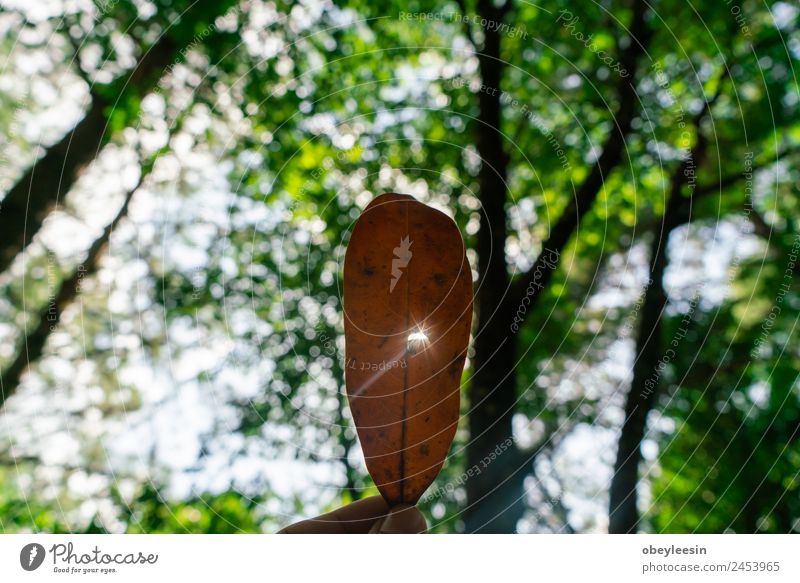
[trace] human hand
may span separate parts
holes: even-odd
[[[280,530],[278,534],[365,534],[369,533],[390,534],[426,533],[427,525],[423,516],[415,506],[403,504],[390,508],[381,496],[373,496],[355,502],[323,515],[295,523]]]

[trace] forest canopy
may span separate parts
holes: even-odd
[[[693,3],[683,0],[368,2],[317,0],[100,0],[16,2],[0,2],[0,153],[0,532],[268,532],[379,492],[368,475],[344,389],[343,260],[355,219],[382,192],[405,193],[453,218],[464,239],[475,293],[470,346],[461,383],[459,427],[443,470],[419,503],[431,532],[800,532],[800,191],[800,9],[792,2],[757,0]]]

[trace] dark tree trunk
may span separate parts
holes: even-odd
[[[621,58],[631,76],[620,80],[618,88],[618,107],[614,119],[616,126],[609,134],[602,153],[565,212],[551,231],[543,250],[528,273],[510,284],[505,258],[507,178],[509,160],[505,152],[500,131],[502,62],[500,58],[500,35],[488,28],[484,30],[485,43],[478,55],[483,85],[479,98],[479,119],[476,125],[476,144],[482,160],[479,182],[482,211],[477,243],[479,279],[473,366],[474,371],[469,390],[470,409],[469,414],[470,442],[467,449],[467,469],[475,468],[478,472],[466,482],[468,506],[464,514],[467,532],[513,532],[524,511],[524,479],[531,471],[532,455],[524,456],[514,446],[502,448],[512,434],[512,419],[517,398],[516,373],[517,336],[511,328],[523,299],[528,302],[526,314],[530,314],[551,278],[561,252],[573,235],[582,217],[589,211],[605,179],[622,159],[625,139],[637,110],[635,80],[638,63],[651,34],[645,22],[646,3],[636,0],[630,29],[631,41]],[[489,2],[479,2],[480,17],[500,23],[510,3],[499,9]],[[528,286],[535,279],[537,287],[535,294],[528,294]]]
[[[715,94],[705,102],[692,121],[697,133],[697,142],[670,178],[670,189],[660,227],[651,244],[650,253],[651,266],[635,342],[635,358],[632,383],[626,401],[624,422],[618,442],[618,449],[610,489],[609,512],[609,532],[613,534],[633,533],[638,530],[640,521],[637,496],[638,470],[641,459],[641,444],[646,428],[648,414],[654,407],[660,385],[659,362],[663,354],[669,361],[673,355],[664,352],[661,337],[661,319],[667,303],[667,297],[663,281],[668,261],[667,247],[670,234],[679,226],[691,221],[691,200],[708,193],[695,188],[698,169],[706,156],[708,141],[701,127],[711,108],[721,95],[722,83],[727,77],[727,67],[720,77]]]
[[[516,398],[516,377],[514,363],[516,348],[515,336],[509,334],[511,319],[503,301],[508,288],[509,278],[505,257],[506,227],[507,172],[508,160],[501,133],[501,86],[503,63],[500,59],[500,35],[486,28],[484,48],[478,55],[482,80],[487,90],[479,93],[479,120],[476,126],[476,145],[482,161],[479,177],[479,194],[482,206],[480,227],[477,237],[478,269],[480,274],[476,302],[476,331],[474,348],[473,373],[469,389],[469,418],[470,442],[467,448],[467,469],[477,467],[481,471],[466,482],[468,505],[465,512],[465,523],[467,532],[513,532],[522,513],[522,495],[521,480],[502,480],[514,473],[516,458],[513,447],[491,462],[491,469],[480,464],[511,436],[511,419]],[[505,14],[488,2],[481,2],[479,6],[480,15],[495,22],[500,22]]]
[[[659,230],[654,236],[650,249],[651,266],[635,342],[635,358],[632,383],[626,401],[624,422],[618,442],[618,450],[610,490],[609,533],[636,533],[639,524],[638,499],[636,492],[638,481],[638,469],[641,459],[641,444],[646,428],[648,414],[654,406],[658,395],[661,371],[658,367],[662,356],[671,361],[673,355],[663,353],[661,334],[661,320],[668,300],[664,285],[664,276],[668,263],[668,242],[670,234],[679,226],[689,221],[691,205],[687,203],[694,193],[694,182],[689,180],[696,175],[696,170],[705,154],[707,141],[700,132],[697,144],[672,175],[669,195]],[[698,130],[711,102],[707,102],[694,123]],[[684,197],[684,187],[689,185],[689,197]]]
[[[553,266],[541,270],[540,262],[553,260],[550,251],[561,252],[573,234],[581,218],[590,208],[605,177],[619,163],[628,131],[636,109],[634,75],[620,83],[616,131],[612,131],[599,159],[580,188],[578,195],[553,229],[542,253],[529,273],[516,282],[511,290],[505,257],[507,179],[508,161],[500,131],[502,62],[500,58],[500,37],[494,29],[486,28],[484,48],[478,55],[484,88],[479,95],[479,120],[476,126],[476,143],[482,162],[479,181],[482,212],[477,244],[479,263],[474,369],[469,390],[470,410],[469,415],[470,441],[467,451],[467,467],[479,470],[467,483],[468,506],[464,514],[467,532],[514,532],[524,510],[524,478],[530,471],[530,459],[525,459],[514,446],[502,448],[512,434],[512,421],[517,396],[515,362],[518,338],[510,331],[518,305],[526,295],[531,278],[543,276],[545,280],[536,282],[540,290],[545,288],[552,274]],[[646,6],[641,0],[637,0],[631,25],[631,43],[622,58],[629,71],[635,71],[649,36],[644,17]],[[501,22],[511,2],[499,9],[490,2],[479,2],[479,15],[492,22]],[[529,313],[541,293],[530,297]]]
[[[671,228],[662,223],[662,228],[654,236],[650,249],[652,261],[650,272],[651,281],[645,292],[635,343],[636,347],[636,357],[633,368],[633,379],[625,408],[625,419],[618,443],[618,449],[610,491],[609,533],[627,533],[636,531],[639,519],[636,490],[638,482],[638,469],[641,458],[640,446],[646,426],[647,416],[656,398],[659,382],[657,370],[658,362],[661,357],[661,318],[667,299],[663,283],[663,276],[667,262],[666,249]]]

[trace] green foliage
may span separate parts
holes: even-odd
[[[183,501],[170,503],[163,500],[159,491],[151,487],[146,487],[136,498],[125,505],[126,511],[123,516],[128,526],[126,533],[196,533],[219,534],[254,533],[262,532],[262,527],[266,521],[262,505],[264,500],[251,499],[234,492],[202,496]]]
[[[158,410],[144,396],[152,379],[129,381],[126,364],[162,373],[192,347],[226,352],[220,363],[197,365],[186,380],[219,417],[199,430],[196,460],[177,468],[147,458],[147,479],[133,459],[121,474],[136,482],[135,495],[125,498],[113,487],[97,495],[112,503],[117,529],[129,532],[272,532],[288,521],[372,494],[345,399],[341,304],[341,262],[353,222],[373,194],[406,191],[452,214],[465,236],[473,266],[480,209],[475,139],[481,82],[462,20],[409,18],[414,13],[458,14],[459,3],[339,2],[316,13],[300,3],[275,2],[273,19],[247,3],[157,0],[151,15],[139,2],[113,2],[85,32],[85,53],[98,52],[94,91],[104,99],[116,146],[137,145],[169,126],[175,133],[148,188],[154,194],[110,255],[114,261],[91,280],[49,351],[56,365],[34,365],[32,389],[51,391],[66,384],[57,365],[72,365],[80,407],[66,411],[89,425],[76,457],[92,476],[108,460],[94,432],[97,417],[117,430],[119,420]],[[725,2],[661,1],[648,19],[656,32],[638,77],[638,113],[620,166],[606,178],[593,210],[582,219],[544,296],[519,333],[517,437],[524,452],[538,451],[549,469],[525,468],[547,500],[558,499],[565,517],[571,501],[551,492],[578,488],[558,462],[560,449],[579,426],[617,432],[620,403],[630,380],[612,370],[630,365],[616,348],[630,342],[647,261],[640,255],[661,220],[672,174],[701,131],[709,138],[710,150],[697,169],[697,188],[706,192],[691,202],[691,238],[673,234],[672,259],[713,247],[718,226],[732,224],[759,247],[732,267],[724,298],[699,301],[677,355],[665,369],[658,419],[648,436],[659,450],[647,479],[653,493],[647,528],[659,532],[787,532],[797,528],[800,404],[796,323],[800,306],[795,272],[771,328],[763,330],[786,279],[784,270],[800,229],[796,150],[776,168],[775,157],[796,148],[798,134],[797,82],[796,21],[778,30],[767,5],[744,1],[747,35]],[[619,72],[598,53],[618,59],[630,14],[628,2],[576,3],[556,0],[543,6],[517,1],[505,21],[521,33],[503,37],[502,130],[510,159],[506,254],[515,279],[530,266],[553,225],[569,204],[606,137],[614,129]],[[244,485],[231,480],[211,494],[164,500],[172,478],[204,467],[230,439],[229,459],[280,459],[332,468],[332,474],[300,496],[280,500],[259,477]],[[68,493],[63,474],[53,485],[62,495],[45,497],[30,485],[46,483],[42,468],[24,467],[29,483],[5,468],[0,475],[0,526],[4,532],[111,531],[107,517],[71,519],[82,501]],[[42,251],[32,254],[20,276],[1,283],[0,313],[19,337],[32,310],[46,306],[54,285],[70,274],[74,258],[54,260]],[[466,428],[470,407],[465,397],[463,418],[447,465],[420,505],[436,532],[463,531]],[[124,84],[129,66],[114,46],[120,35],[133,42],[137,59],[155,46],[164,32],[171,69],[152,90]],[[686,311],[676,284],[664,322],[663,343],[675,337]],[[699,130],[690,126],[698,107],[721,88],[711,116]],[[748,208],[765,217],[769,241],[748,231]],[[141,272],[128,295],[118,293],[117,275]],[[748,161],[761,173],[749,190],[739,178]],[[170,254],[174,246],[201,254],[199,262],[178,261]],[[148,118],[145,98],[163,98],[165,111]],[[559,515],[560,525],[537,519],[531,530],[567,528],[569,519]],[[10,436],[8,449],[31,446],[34,440]],[[562,10],[580,18],[572,30],[559,17]],[[468,33],[480,44],[484,32],[472,22]],[[82,388],[102,396],[79,401]],[[593,34],[593,49],[575,36]],[[217,195],[225,204],[203,206]],[[3,92],[0,105],[16,103]],[[1,114],[0,129],[14,121]]]

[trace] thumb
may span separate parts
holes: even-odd
[[[414,506],[406,504],[401,504],[392,508],[386,516],[376,521],[369,533],[392,534],[402,534],[425,533],[427,529],[426,521],[420,511]]]

